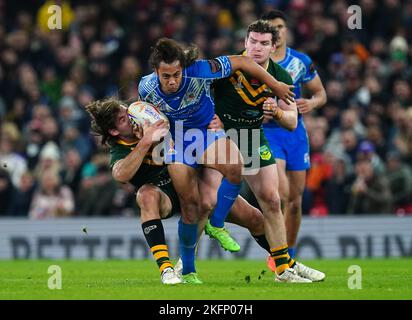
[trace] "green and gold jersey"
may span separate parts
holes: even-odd
[[[241,129],[242,128],[260,128],[263,120],[263,111],[262,107],[263,103],[271,92],[271,89],[265,84],[263,84],[258,80],[238,70],[231,77],[218,80],[214,82],[214,89],[215,111],[224,124],[226,130],[233,128]],[[276,79],[281,82],[292,85],[293,81],[288,72],[270,59],[267,71]]]
[[[147,153],[144,158],[142,163],[139,169],[130,181],[131,184],[138,188],[147,183],[148,183],[160,186],[165,183],[170,183],[170,177],[168,176],[167,167],[163,164],[157,164],[152,158],[153,146]],[[110,168],[112,169],[115,163],[120,160],[125,158],[137,145],[138,141],[132,143],[128,143],[119,139],[116,144],[110,147],[110,153],[111,157],[110,162]]]

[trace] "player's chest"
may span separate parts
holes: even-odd
[[[292,79],[293,83],[297,83],[303,79],[306,72],[306,69],[305,65],[301,60],[296,58],[292,58],[292,59],[280,65],[282,67],[288,72]]]
[[[210,95],[209,87],[205,81],[201,79],[190,79],[181,84],[182,86],[176,94],[168,95],[164,95],[158,90],[148,97],[150,101],[151,100],[159,107],[161,111],[166,113],[180,110],[192,107],[196,105],[200,105],[202,101],[205,97]]]

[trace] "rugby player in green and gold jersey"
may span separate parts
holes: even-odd
[[[289,258],[286,237],[285,224],[281,209],[278,188],[278,178],[275,160],[263,132],[262,123],[265,116],[272,117],[282,126],[293,131],[297,125],[297,108],[295,102],[288,104],[268,97],[273,94],[267,86],[251,76],[240,71],[236,71],[231,77],[215,81],[214,85],[215,111],[222,121],[228,136],[232,136],[229,131],[237,133],[237,144],[244,158],[245,168],[243,177],[256,197],[264,215],[264,225],[266,238],[270,246],[271,255],[276,266],[275,282],[312,282],[309,270],[319,272]],[[243,54],[251,58],[278,80],[287,84],[293,84],[289,73],[270,59],[270,55],[274,52],[278,35],[277,31],[268,21],[258,20],[249,25],[245,42],[245,50]],[[221,178],[215,170],[205,175],[206,179],[203,183],[206,187],[201,192],[204,203],[215,204],[215,194],[211,192],[219,182]],[[208,234],[208,223],[204,230]],[[248,164],[250,157],[253,161]],[[249,169],[255,169],[252,173]],[[247,134],[242,136],[242,132]]]
[[[144,129],[140,127],[133,127],[127,116],[127,106],[120,101],[113,99],[109,99],[102,101],[96,101],[85,107],[92,120],[92,130],[102,137],[102,143],[110,145],[112,175],[115,180],[122,183],[132,183],[136,189],[136,202],[141,210],[141,222],[144,235],[161,273],[161,279],[164,284],[173,284],[182,282],[180,276],[174,269],[170,260],[161,219],[165,219],[180,211],[179,200],[167,171],[167,167],[158,159],[152,157],[152,151],[156,142],[167,133],[167,125],[160,120],[152,125],[147,125]],[[232,209],[228,217],[227,221],[247,228],[259,245],[267,251],[271,252],[266,240],[262,213],[247,203],[243,198],[238,197],[235,202],[236,211]],[[222,124],[216,116],[209,125],[209,129],[222,129]],[[211,192],[216,193],[217,188]]]

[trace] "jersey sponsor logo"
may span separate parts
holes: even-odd
[[[208,61],[208,62],[210,66],[212,73],[215,73],[220,71],[221,70],[221,66],[220,62],[216,59],[211,59],[209,60]]]
[[[269,148],[265,145],[264,145],[259,148],[259,153],[262,160],[270,160],[270,159],[272,155]]]
[[[298,82],[299,79],[304,77],[305,72],[306,68],[303,62],[297,58],[292,58],[288,64],[289,65],[283,66],[281,67],[283,67],[287,70],[291,77],[294,83]]]
[[[259,110],[246,110],[241,112],[241,117],[250,118],[254,118],[259,116],[260,114]]]
[[[261,85],[260,81],[254,78],[250,80],[250,84],[253,86],[259,86]]]

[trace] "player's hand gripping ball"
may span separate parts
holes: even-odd
[[[144,126],[146,121],[150,124],[153,124],[159,120],[164,120],[168,125],[169,123],[167,117],[152,104],[144,101],[137,101],[131,104],[130,104],[127,111],[129,118],[131,122],[139,126]]]

